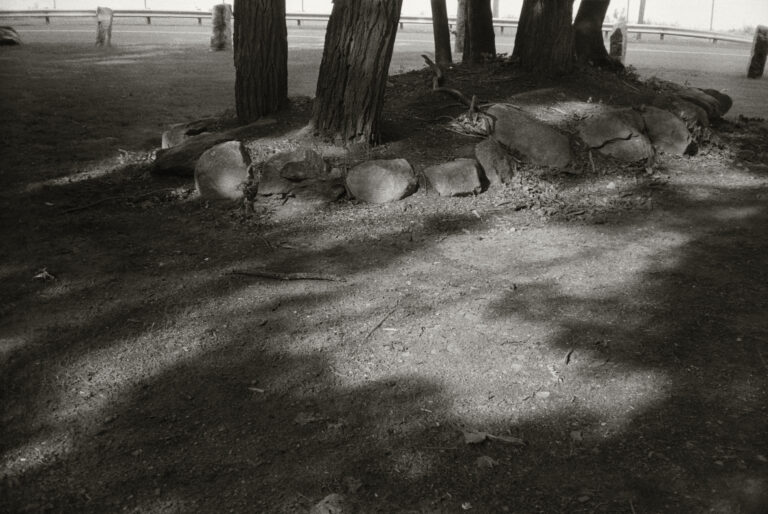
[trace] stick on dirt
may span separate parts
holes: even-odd
[[[421,56],[432,70],[434,75],[433,80],[433,91],[447,94],[455,98],[468,107],[472,109],[474,108],[473,100],[470,99],[461,92],[455,89],[442,87],[443,78],[444,78],[441,68],[436,64],[426,55]]]
[[[244,270],[234,269],[229,273],[236,275],[240,275],[277,280],[289,281],[294,280],[311,280],[322,281],[345,282],[345,278],[334,275],[326,274],[307,273],[297,272],[288,273],[263,270]]]
[[[376,330],[383,325],[383,324],[395,311],[399,307],[397,305],[389,311],[367,334],[361,343],[365,343]]]

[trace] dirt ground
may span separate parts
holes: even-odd
[[[195,198],[191,180],[154,178],[147,170],[164,126],[222,113],[233,104],[220,79],[200,80],[199,70],[211,57],[180,48],[168,53],[149,46],[102,52],[76,44],[5,49],[0,54],[0,113],[5,134],[0,153],[0,334],[1,512],[306,512],[330,493],[345,495],[345,512],[766,513],[768,508],[768,128],[764,120],[736,119],[720,123],[696,157],[664,157],[652,168],[622,165],[583,152],[572,174],[540,176],[521,164],[514,182],[473,197],[440,198],[426,187],[402,202],[372,206],[345,200],[313,214],[296,214],[275,202],[212,206]],[[450,99],[430,92],[427,70],[391,77],[384,117],[385,145],[340,159],[342,167],[373,156],[406,157],[416,168],[469,154],[478,139],[447,131],[445,121],[463,110]],[[451,85],[493,101],[531,90],[554,88],[551,98],[635,105],[653,92],[634,81],[587,72],[556,83],[539,81],[498,62],[488,70],[456,69],[450,75]],[[256,268],[274,271],[333,274],[345,281],[276,281],[231,273]],[[279,122],[275,146],[306,119],[309,103],[299,98]]]

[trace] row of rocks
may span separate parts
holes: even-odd
[[[358,200],[371,203],[381,203],[399,200],[418,190],[419,181],[411,165],[405,159],[375,160],[361,163],[345,172],[337,168],[331,168],[319,153],[307,148],[277,154],[253,166],[240,140],[217,142],[197,159],[194,169],[195,184],[202,197],[209,199],[242,199],[245,187],[261,196],[281,195],[294,197],[297,201],[308,204],[323,204],[335,201],[347,193]],[[493,121],[493,129],[489,138],[476,145],[474,158],[462,158],[428,167],[422,171],[427,183],[441,196],[476,195],[487,187],[507,182],[512,178],[514,167],[511,161],[511,151],[543,169],[566,169],[575,159],[569,136],[516,106],[501,104],[490,106],[486,113]],[[684,119],[663,108],[646,106],[639,108],[603,108],[578,123],[577,134],[589,148],[619,160],[633,162],[649,159],[659,152],[681,155],[695,152],[695,142]],[[701,109],[705,121],[722,116],[730,107],[730,99],[725,95],[687,88],[664,98],[666,105],[690,110]],[[205,134],[204,123],[176,127],[176,134],[164,134],[164,142],[193,146],[194,141],[214,141],[213,134]]]

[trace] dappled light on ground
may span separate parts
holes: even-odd
[[[32,123],[6,148],[0,216],[3,302],[0,306],[0,487],[10,511],[196,511],[305,512],[329,493],[343,493],[362,512],[550,512],[761,512],[768,489],[766,301],[768,294],[768,175],[763,167],[722,149],[691,158],[664,157],[656,169],[602,166],[579,176],[542,177],[519,168],[514,182],[477,196],[448,199],[424,191],[397,203],[374,205],[343,201],[307,215],[276,216],[286,199],[260,200],[251,206],[206,204],[195,197],[189,180],[152,178],[141,160],[117,164],[112,146],[147,155],[155,147],[145,139],[162,125],[216,110],[206,95],[223,85],[209,84],[212,90],[185,89],[186,99],[144,97],[129,108],[112,95],[118,115],[93,125],[115,128],[119,142],[79,154],[69,149],[99,131],[55,134]],[[426,124],[407,126],[369,157],[409,150],[420,167],[475,141]],[[274,280],[238,272],[319,273],[343,280]],[[441,100],[412,98],[398,108],[442,110]],[[292,143],[271,138],[252,146],[267,155]],[[46,95],[34,88],[27,99],[14,95],[12,107],[34,104]],[[412,137],[424,137],[436,147],[412,146]]]

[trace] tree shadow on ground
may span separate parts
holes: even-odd
[[[384,337],[367,332],[395,301],[407,304],[418,325],[428,326],[431,309],[471,310],[471,296],[444,295],[435,307],[415,288],[405,295],[364,284],[379,271],[402,265],[407,251],[438,245],[434,236],[414,245],[358,244],[294,251],[289,259],[294,269],[320,262],[352,279],[350,284],[248,284],[221,274],[234,265],[285,263],[285,254],[237,255],[204,269],[123,270],[113,290],[120,298],[81,324],[38,334],[3,363],[3,405],[21,402],[29,410],[7,420],[5,493],[10,510],[102,511],[123,509],[156,510],[302,512],[328,493],[344,492],[361,512],[459,512],[463,506],[486,512],[764,512],[766,505],[766,327],[766,209],[758,203],[744,204],[749,192],[733,190],[715,200],[694,200],[683,192],[670,190],[663,202],[678,205],[678,217],[663,222],[662,229],[684,235],[682,244],[670,246],[625,288],[568,294],[555,280],[533,280],[512,290],[480,289],[492,299],[477,330],[500,321],[554,325],[551,337],[502,347],[507,355],[462,380],[486,377],[490,383],[481,416],[455,381],[462,374],[421,373],[419,361],[441,358],[420,350],[421,339],[402,337],[417,359],[409,363],[404,351],[395,352],[384,376],[369,368],[368,354],[380,351]],[[511,359],[517,354],[552,365],[534,390],[521,391]],[[471,428],[523,438],[525,447],[494,441],[467,446],[460,433]],[[64,316],[74,295],[96,296],[103,284],[54,297],[45,307]],[[64,392],[51,383],[69,367],[89,376],[63,382],[79,388]],[[156,352],[157,363],[135,371],[128,363],[136,351]],[[31,466],[12,461],[15,452],[33,447],[38,460]],[[101,251],[119,264],[121,242],[106,240]],[[626,232],[645,222],[635,217],[609,229]],[[598,258],[590,248],[572,257],[585,262]],[[434,221],[431,236],[449,235],[444,224]],[[477,335],[467,351],[484,350],[483,336]],[[232,237],[232,227],[213,237],[223,245]],[[100,383],[100,396],[89,396],[88,380]],[[185,230],[184,222],[164,220],[168,230]],[[452,357],[471,368],[474,358],[460,353]],[[476,224],[471,215],[457,228]],[[80,359],[92,359],[91,368],[77,364]],[[499,386],[494,376],[509,371]],[[351,296],[358,301],[333,307]],[[467,288],[466,276],[454,277]],[[527,263],[531,270],[547,264]]]

